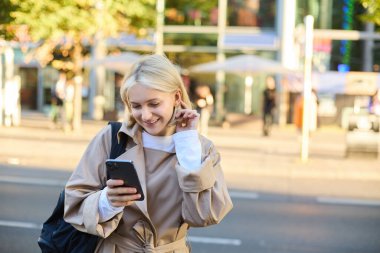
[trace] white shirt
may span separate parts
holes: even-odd
[[[201,163],[201,144],[199,139],[197,130],[190,130],[186,131],[180,132],[174,134],[170,136],[153,136],[143,130],[142,139],[143,147],[152,149],[159,150],[170,153],[176,153],[179,164],[186,169],[190,171],[195,171],[200,167]],[[107,187],[102,190],[102,192],[99,201],[99,222],[103,222],[108,220],[113,217],[117,214],[123,211],[124,207],[115,207],[111,205],[107,198],[106,193]]]

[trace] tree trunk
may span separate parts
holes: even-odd
[[[0,46],[0,126],[4,125],[3,124],[3,69],[2,58],[3,50]]]

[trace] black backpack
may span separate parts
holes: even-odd
[[[38,239],[38,243],[42,253],[94,253],[98,240],[98,236],[79,231],[70,224],[64,221],[63,217],[64,209],[64,199],[65,193],[62,189],[56,206],[50,217],[44,222],[40,236]],[[109,122],[112,128],[112,143],[110,157],[112,159],[116,158],[120,155],[125,152],[126,142],[126,135],[122,135],[119,144],[117,141],[117,133],[121,126],[121,122]]]

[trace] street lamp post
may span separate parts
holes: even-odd
[[[106,72],[105,67],[97,64],[91,68],[90,73],[90,79],[89,102],[89,114],[92,119],[98,120],[102,120],[104,116],[104,88],[106,81]],[[105,57],[107,53],[107,47],[106,42],[104,36],[104,31],[105,23],[104,25],[105,6],[102,0],[97,0],[95,4],[97,18],[97,31],[95,35],[95,40],[93,45],[91,49],[91,53],[92,57],[95,61],[99,61]]]
[[[157,0],[156,5],[157,16],[156,21],[156,32],[155,36],[156,46],[155,50],[157,54],[161,54],[161,56],[164,52],[163,47],[163,32],[164,20],[165,0]]]
[[[217,54],[217,61],[222,62],[225,60],[224,45],[226,25],[227,0],[218,0],[218,31]],[[216,71],[216,97],[215,101],[216,103],[215,107],[216,111],[216,121],[221,124],[225,116],[224,113],[224,103],[225,81],[225,71]]]
[[[313,16],[309,15],[304,18],[305,26],[305,48],[304,77],[303,100],[302,130],[301,158],[301,160],[305,162],[308,160],[310,123],[310,116],[311,94],[311,76],[312,68],[313,46],[313,28],[314,20]]]

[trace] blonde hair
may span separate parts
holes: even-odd
[[[190,108],[192,105],[182,79],[178,70],[169,59],[165,56],[157,54],[153,54],[144,57],[133,65],[129,73],[125,76],[120,89],[120,93],[122,100],[127,107],[128,111],[128,125],[132,125],[136,122],[131,113],[131,107],[129,101],[129,92],[130,88],[137,84],[164,92],[170,93],[180,91],[182,101]]]

